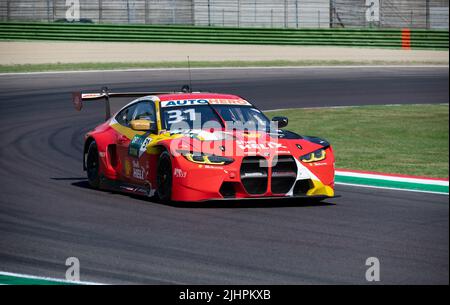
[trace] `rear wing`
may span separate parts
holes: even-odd
[[[128,97],[133,98],[137,98],[150,95],[158,95],[162,94],[173,93],[174,92],[127,92],[115,93],[109,92],[107,87],[102,88],[100,93],[92,93],[72,92],[72,101],[74,106],[77,111],[81,111],[83,107],[83,101],[88,101],[105,100],[105,120],[108,120],[111,116],[110,98],[124,98]]]

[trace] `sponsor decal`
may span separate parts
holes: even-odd
[[[133,177],[140,180],[144,180],[145,178],[144,173],[144,169],[142,168],[133,168]]]
[[[208,102],[212,105],[236,105],[247,106],[251,106],[251,105],[248,101],[241,99],[209,99]]]
[[[285,149],[288,148],[280,143],[274,142],[269,142],[259,143],[255,141],[237,141],[238,147],[243,150],[248,149],[260,149],[264,150],[271,149]]]
[[[173,100],[161,102],[161,107],[170,107],[183,106],[202,105],[206,105],[208,104],[208,100],[204,99],[189,99],[187,100]]]
[[[211,169],[224,170],[224,168],[220,166],[217,166],[205,165],[205,169]]]
[[[100,152],[99,150],[99,157],[103,158],[107,155],[106,154],[105,152]]]
[[[144,168],[145,167],[141,167],[138,161],[134,161],[133,159],[133,178],[140,180],[145,180],[145,176],[146,172]]]
[[[131,141],[128,152],[130,156],[137,157],[137,158],[141,157],[144,152],[146,151],[147,147],[148,144],[151,143],[152,139],[146,135],[140,136],[142,135],[136,135]]]
[[[179,178],[186,178],[187,174],[187,172],[182,170],[178,168],[175,168],[174,171],[174,177]]]
[[[329,164],[326,162],[312,162],[314,163],[310,163],[310,165],[311,167],[316,166],[326,166]]]
[[[247,106],[251,106],[251,104],[247,101],[243,99],[186,99],[184,100],[176,100],[164,101],[160,104],[162,108],[169,107],[185,106],[200,105],[208,105],[206,104],[215,105],[234,105]]]

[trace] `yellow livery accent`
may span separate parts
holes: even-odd
[[[308,196],[319,195],[323,195],[331,197],[335,196],[334,195],[334,191],[330,186],[324,185],[321,181],[317,180],[311,180],[313,184],[313,186],[307,193]]]
[[[147,146],[146,151],[147,154],[160,154],[160,149],[156,147],[160,141],[168,139],[174,139],[179,138],[184,136],[180,134],[169,135],[171,134],[169,132],[165,132],[157,135],[154,134],[148,135],[151,140]],[[137,131],[130,128],[122,125],[118,123],[110,125],[111,127],[121,134],[127,137],[130,141],[137,135],[143,135],[146,133],[143,131]]]
[[[137,135],[144,135],[145,133],[145,131],[137,131],[130,128],[122,125],[118,123],[114,124],[112,124],[111,127],[117,131],[119,133],[125,136],[129,139],[131,140]]]
[[[160,109],[160,101],[159,99],[155,101],[156,114],[157,118],[157,127],[158,131],[161,131],[162,129],[162,121]]]

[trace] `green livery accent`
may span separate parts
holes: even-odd
[[[148,134],[144,134],[146,135],[137,135],[133,137],[129,146],[128,154],[133,157],[138,158],[139,158],[141,148],[145,141],[148,136]]]

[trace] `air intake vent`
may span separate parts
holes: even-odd
[[[296,182],[293,193],[295,196],[306,195],[309,189],[311,189],[312,185],[312,181],[310,179],[306,179],[304,180],[300,180]]]
[[[268,164],[266,159],[262,157],[245,157],[242,162],[240,173],[241,180],[244,187],[247,193],[254,195],[259,195],[263,194],[267,192],[268,176],[268,170],[267,166]]]
[[[292,156],[278,156],[278,159],[274,159],[272,166],[271,187],[272,193],[277,194],[283,194],[287,193],[291,189],[294,184],[296,180],[297,174],[297,166],[295,161]]]
[[[221,187],[219,191],[221,195],[225,198],[235,198],[236,196],[236,192],[235,187],[233,182],[224,182]]]

